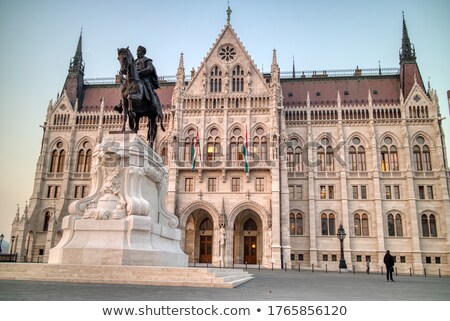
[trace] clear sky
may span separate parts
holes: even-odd
[[[2,75],[0,82],[0,140],[2,149],[0,161],[0,232],[9,241],[11,225],[19,203],[21,216],[27,199],[31,196],[36,163],[39,155],[43,125],[49,101],[54,100],[63,87],[70,61],[74,54],[81,28],[83,32],[83,55],[86,67],[85,78],[113,77],[118,69],[117,48],[129,46],[133,53],[138,45],[147,46],[147,55],[153,59],[159,75],[176,75],[180,52],[184,53],[186,71],[198,67],[225,25],[227,0],[108,1],[12,0],[0,0],[0,68]],[[450,1],[444,0],[386,0],[370,1],[280,0],[276,1],[254,0],[229,0],[232,11],[231,24],[259,68],[269,72],[272,59],[272,50],[276,47],[279,66],[282,71],[292,71],[292,59],[294,55],[296,70],[321,70],[361,68],[377,68],[380,60],[381,67],[398,67],[402,33],[402,12],[404,10],[410,39],[415,45],[418,64],[425,84],[430,78],[432,88],[437,90],[446,133],[447,145],[450,149],[450,125],[446,92],[450,89]]]

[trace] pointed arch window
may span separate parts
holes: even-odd
[[[184,141],[184,161],[187,162],[191,163],[192,162],[192,158],[194,154],[195,140],[196,131],[194,129],[190,129],[187,134],[187,136]],[[200,153],[200,148],[198,148],[198,152]],[[201,158],[197,158],[198,161]]]
[[[334,171],[334,154],[333,149],[330,145],[330,139],[326,137],[323,137],[320,142],[321,146],[318,147],[317,152],[318,159],[319,171]]]
[[[244,72],[243,68],[239,65],[238,65],[234,67],[232,71],[232,92],[243,92],[244,90]]]
[[[303,235],[303,215],[300,213],[290,213],[290,235]]]
[[[352,140],[352,146],[350,146],[349,151],[349,155],[350,171],[366,171],[366,156],[364,147],[361,145],[361,141],[359,137],[354,137]]]
[[[257,225],[255,221],[253,219],[249,218],[244,224],[243,229],[245,231],[257,231]]]
[[[322,235],[327,235],[334,236],[335,234],[335,218],[334,214],[330,213],[330,214],[323,213],[321,216],[321,225]]]
[[[388,228],[388,235],[391,236],[396,236],[398,237],[403,236],[403,226],[402,219],[401,215],[397,213],[398,214],[389,214],[387,218]]]
[[[212,221],[208,218],[205,218],[201,223],[199,228],[202,232],[206,231],[213,230],[213,225]]]
[[[82,145],[78,153],[77,168],[77,172],[90,172],[92,159],[92,150],[90,147],[89,142],[85,141]]]
[[[358,213],[354,215],[354,222],[355,236],[369,236],[369,228],[368,215],[364,213],[365,214],[360,214]]]
[[[415,167],[416,171],[423,171],[423,170],[427,171],[432,170],[431,161],[430,149],[428,145],[425,144],[425,138],[422,136],[418,136],[415,140],[416,145],[413,148],[413,160]]]
[[[221,92],[222,90],[222,73],[221,69],[217,66],[215,66],[211,68],[210,77],[210,92]]]
[[[434,214],[424,214],[421,216],[422,226],[422,233],[423,237],[437,237],[437,233],[436,218]]]
[[[45,214],[44,219],[43,232],[48,231],[50,219],[51,215],[50,216],[50,211],[46,211]]]
[[[287,158],[288,162],[287,164],[288,170],[295,171],[303,171],[302,154],[302,149],[299,142],[297,138],[292,138],[290,141],[290,145],[287,149]],[[318,154],[320,154],[319,151]]]
[[[58,142],[52,152],[52,155],[50,167],[50,172],[55,173],[61,173],[64,171],[65,155],[65,151],[63,148],[63,144],[62,142]]]
[[[391,137],[387,136],[388,137],[385,137],[383,141],[385,145],[384,144],[381,148],[381,170],[384,171],[399,171],[398,156],[397,146],[393,145],[393,141]]]
[[[230,152],[229,157],[231,161],[238,161],[243,160],[243,155],[241,151],[241,146],[243,145],[244,141],[243,137],[241,136],[242,132],[240,128],[234,128],[232,132],[232,136],[230,139]]]

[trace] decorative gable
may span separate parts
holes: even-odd
[[[224,94],[236,92],[242,92],[256,94],[266,94],[269,89],[267,84],[243,45],[230,25],[227,24],[212,47],[200,66],[186,89],[185,94],[189,96],[199,96],[208,93],[220,93]]]
[[[432,102],[428,96],[417,82],[415,82],[408,96],[405,101],[406,114],[408,118],[427,118],[436,117],[437,113]]]

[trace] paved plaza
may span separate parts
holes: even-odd
[[[199,288],[187,287],[172,287],[102,284],[88,284],[53,282],[10,281],[0,280],[0,301],[106,301],[226,301],[404,301],[450,301],[450,277],[441,277],[407,276],[403,275],[394,276],[395,282],[387,282],[385,275],[378,274],[324,272],[299,271],[293,270],[286,271],[280,270],[274,271],[253,269],[248,271],[254,275],[254,279],[235,288],[231,289]]]

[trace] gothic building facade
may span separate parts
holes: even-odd
[[[341,223],[347,235],[342,244],[348,268],[365,269],[367,259],[375,270],[381,268],[384,253],[388,249],[395,255],[399,272],[423,273],[424,268],[450,274],[450,230],[449,173],[437,95],[433,89],[425,88],[404,20],[399,68],[387,69],[280,73],[274,49],[270,73],[264,74],[258,69],[234,31],[229,20],[197,70],[186,77],[182,54],[175,79],[161,79],[161,88],[157,92],[163,106],[165,132],[159,131],[155,148],[162,157],[169,174],[167,209],[179,217],[183,248],[191,264],[203,263],[229,267],[235,264],[260,264],[266,267],[296,267],[337,268],[340,257],[340,244],[336,234]],[[33,193],[23,213],[18,210],[12,226],[12,251],[19,253],[19,261],[47,262],[49,250],[61,239],[61,224],[71,202],[89,194],[92,151],[107,135],[118,135],[123,118],[112,109],[120,100],[117,82],[100,83],[84,78],[81,35],[71,63],[62,94],[48,105],[41,150],[36,169]]]

